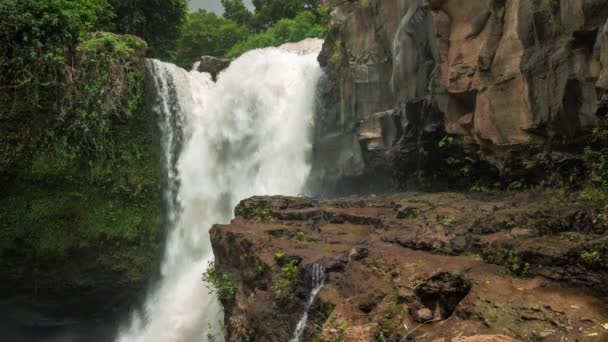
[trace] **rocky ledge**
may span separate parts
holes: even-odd
[[[215,272],[228,288],[223,297],[229,341],[287,341],[291,338],[311,292],[313,268],[325,270],[325,283],[308,311],[309,316],[301,341],[605,341],[608,337],[608,236],[603,220],[598,219],[599,208],[571,197],[529,192],[504,194],[474,194],[448,193],[316,201],[305,198],[281,197],[255,197],[242,201],[235,210],[236,217],[229,225],[216,225],[210,230],[215,257]]]

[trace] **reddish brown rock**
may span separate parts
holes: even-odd
[[[256,341],[286,341],[290,339],[311,290],[312,265],[319,264],[327,269],[325,283],[309,312],[309,320],[302,341],[437,341],[457,341],[465,337],[473,341],[513,341],[506,337],[492,336],[501,334],[518,341],[561,340],[603,341],[608,338],[608,332],[602,325],[608,323],[608,305],[605,285],[608,281],[608,265],[592,263],[582,255],[584,251],[598,251],[599,255],[608,249],[608,237],[604,227],[595,219],[600,209],[585,203],[578,203],[575,195],[554,203],[545,193],[493,194],[439,194],[318,201],[303,198],[277,197],[256,197],[243,201],[236,209],[236,218],[228,225],[215,225],[210,233],[218,269],[236,281],[237,291],[234,303],[225,309],[230,341],[241,341],[247,337]],[[286,267],[296,267],[296,278],[286,281]],[[421,325],[421,316],[432,316],[432,321]]]
[[[343,159],[333,158],[335,166],[327,166],[328,160],[318,164],[345,177],[356,175],[387,177],[374,170],[379,159],[366,157],[382,146],[382,133],[377,128],[362,145],[355,139],[347,139],[339,146],[335,144],[336,136],[351,137],[359,135],[375,122],[374,113],[395,110],[403,120],[394,159],[404,160],[415,168],[425,167],[421,160],[435,154],[432,148],[445,133],[461,140],[472,153],[467,157],[485,160],[501,170],[523,149],[536,148],[541,151],[549,144],[553,150],[572,148],[598,124],[598,118],[608,113],[608,49],[608,2],[592,0],[533,1],[529,0],[376,0],[360,1],[330,1],[333,9],[329,36],[319,59],[328,72],[327,86],[319,122],[323,122],[317,141],[319,151],[338,149],[341,155],[361,156],[357,162],[346,164]],[[393,169],[403,169],[404,165],[396,164]]]

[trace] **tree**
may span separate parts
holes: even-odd
[[[270,27],[281,19],[294,19],[298,13],[305,11],[315,12],[320,3],[320,0],[252,0],[255,7],[255,12],[254,25],[257,30],[263,30]]]
[[[231,20],[241,25],[250,26],[253,18],[253,14],[249,11],[245,5],[242,0],[222,0],[221,2],[224,9],[223,17],[229,20]]]
[[[233,21],[218,16],[214,13],[202,10],[197,12],[189,14],[179,42],[178,56],[177,61],[180,66],[188,68],[202,55],[209,55],[219,57],[223,57],[230,48],[239,42],[245,40],[249,35],[248,30],[244,27],[239,25]]]
[[[135,35],[144,39],[150,47],[149,55],[153,57],[172,59],[175,50],[176,44],[181,32],[181,28],[185,21],[187,13],[187,6],[188,0],[110,0],[116,14],[113,31]]]
[[[234,45],[226,54],[229,57],[236,57],[252,49],[281,45],[288,42],[293,42],[300,41],[307,38],[320,38],[324,37],[326,32],[324,27],[318,23],[317,19],[314,14],[308,11],[300,12],[294,19],[281,19],[274,25],[264,32],[250,36],[245,40]]]

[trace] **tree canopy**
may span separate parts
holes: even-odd
[[[254,15],[249,11],[245,5],[242,0],[221,0],[224,10],[223,17],[229,20],[231,20],[240,25],[251,26]]]
[[[233,58],[253,49],[280,45],[287,42],[299,41],[306,38],[317,37],[322,38],[325,34],[325,24],[329,13],[327,6],[319,5],[319,0],[254,0],[255,14],[249,11],[242,0],[222,0],[224,11],[222,18],[211,12],[201,11],[188,14],[178,46],[177,63],[183,67],[188,67],[202,55],[208,55]]]
[[[315,12],[320,2],[319,0],[252,0],[255,7],[255,25],[257,29],[267,29],[282,19],[291,19],[296,17],[298,13],[305,11]]]
[[[246,40],[249,35],[248,29],[231,20],[226,19],[218,16],[214,13],[202,10],[188,15],[179,43],[177,55],[177,63],[181,66],[186,68],[203,55],[220,56],[224,56],[236,43]]]
[[[149,44],[150,48],[149,55],[155,57],[166,59],[172,59],[171,52],[175,50],[176,41],[179,39],[182,27],[186,20],[188,0],[110,0],[113,10],[115,14],[113,31],[118,33],[131,34],[142,38]]]

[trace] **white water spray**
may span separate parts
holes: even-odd
[[[302,334],[304,331],[307,323],[308,317],[308,312],[320,290],[321,290],[325,283],[325,279],[326,273],[325,267],[318,264],[314,264],[312,268],[311,281],[312,289],[306,304],[304,312],[296,327],[294,334],[294,336],[290,342],[299,342]]]
[[[321,72],[316,59],[323,42],[308,40],[301,50],[292,45],[287,48],[271,48],[249,52],[233,62],[227,70],[220,74],[217,83],[213,82],[210,75],[194,71],[188,72],[173,65],[153,60],[148,63],[159,97],[158,110],[163,137],[167,174],[166,198],[172,227],[167,243],[160,284],[148,297],[142,313],[135,314],[130,326],[122,331],[117,340],[121,342],[203,342],[209,324],[215,324],[222,319],[221,308],[214,295],[210,295],[200,279],[213,257],[207,230],[215,223],[227,223],[233,217],[233,208],[241,200],[250,196],[275,194],[296,195],[302,192],[310,171],[311,135],[316,84]]]

